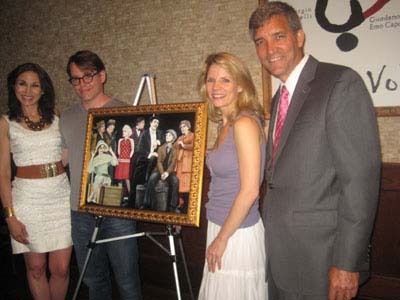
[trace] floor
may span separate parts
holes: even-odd
[[[11,261],[10,256],[5,260],[6,251],[1,251],[0,254],[1,269],[0,270],[0,300],[32,300],[29,290],[25,275],[25,268],[22,255],[14,255]],[[143,300],[173,300],[177,299],[176,291],[161,289],[158,287],[150,286],[143,282],[142,290],[143,296]],[[76,289],[77,283],[79,276],[76,264],[72,260],[71,267],[71,279],[68,293],[66,299],[72,299],[73,296]],[[86,287],[82,284],[76,299],[79,300],[88,300],[88,292]],[[115,289],[113,292],[113,299],[115,300],[119,299],[118,293]],[[190,299],[190,295],[182,294],[182,300]],[[367,300],[370,298],[356,298],[359,300]],[[374,300],[378,299],[370,299]]]
[[[7,227],[1,224],[0,229],[0,300],[32,300],[26,278],[24,260],[22,255],[11,255],[11,250]],[[175,300],[177,297],[175,289],[168,290],[153,286],[142,282],[142,288],[143,300]],[[70,281],[68,293],[66,299],[72,299],[76,289],[79,278],[78,268],[77,267],[74,256],[73,255],[71,263],[70,276]],[[88,292],[86,287],[82,284],[76,299],[79,300],[88,300]],[[117,290],[113,290],[113,299],[119,299]],[[182,294],[182,300],[190,299],[189,295]]]
[[[32,298],[30,294],[28,285],[26,280],[24,263],[22,255],[14,255],[12,260],[9,255],[7,259],[5,256],[6,252],[1,250],[1,255],[0,262],[1,260],[0,283],[0,300],[31,300]],[[176,293],[173,291],[167,291],[164,289],[160,289],[156,287],[143,284],[142,290],[143,296],[143,300],[173,300],[177,299]],[[73,295],[75,291],[79,277],[76,265],[73,261],[71,267],[71,279],[68,293],[66,299],[72,299]],[[88,292],[86,287],[82,285],[77,296],[76,300],[88,300]],[[113,299],[119,299],[118,293],[115,289],[113,292]],[[191,299],[186,295],[182,295],[182,299]]]
[[[24,260],[22,255],[11,255],[11,247],[8,229],[4,219],[0,213],[0,300],[32,300],[27,281]],[[164,289],[142,281],[142,290],[143,300],[173,300],[177,299],[177,295],[175,286],[169,287],[171,283],[164,284]],[[70,281],[68,293],[65,299],[72,299],[76,289],[79,276],[79,274],[74,255],[72,255],[70,273]],[[82,284],[76,300],[88,300],[88,291],[84,284]],[[183,288],[181,298],[183,300],[190,300],[194,299],[189,294],[184,292],[188,289]],[[120,299],[116,288],[113,292],[113,299]],[[145,266],[140,265],[140,271],[145,270]]]
[[[22,255],[11,255],[11,251],[7,229],[4,226],[0,226],[0,300],[32,300],[26,278],[25,267],[23,257]],[[143,300],[174,300],[178,298],[174,288],[168,290],[147,284],[146,282],[142,282],[142,288]],[[71,262],[70,277],[70,283],[68,293],[66,299],[72,299],[79,279],[79,275],[74,255]],[[79,300],[88,300],[88,292],[86,287],[82,284],[76,299]],[[181,294],[181,300],[187,300],[191,299],[190,295],[186,294]],[[113,299],[119,299],[117,290],[113,290]],[[372,299],[359,297],[358,300],[377,300],[376,298]]]

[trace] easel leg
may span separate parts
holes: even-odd
[[[167,232],[147,232],[143,234],[159,247],[172,259],[174,276],[178,300],[181,300],[181,294],[177,266],[177,258],[175,248],[174,240],[175,236],[178,236],[180,249],[184,266],[185,273],[189,288],[191,299],[194,300],[194,296],[190,278],[188,270],[184,251],[180,231],[180,226],[174,227],[171,225],[166,225]],[[156,240],[153,236],[165,236],[165,234],[168,238],[169,245],[170,249],[169,250],[162,244]],[[175,229],[175,232],[172,230]]]
[[[182,241],[182,237],[180,232],[179,231],[177,235],[178,237],[179,246],[182,257],[183,264],[185,272],[186,279],[188,284],[190,295],[192,300],[195,300],[191,283],[191,279],[190,278],[189,273],[185,256],[185,254]]]
[[[92,252],[96,244],[96,240],[99,229],[102,222],[103,218],[102,216],[95,216],[96,221],[94,230],[88,246],[88,251],[86,257],[78,282],[72,299],[75,300],[79,292],[82,281],[87,268],[88,263],[90,259]]]
[[[168,237],[170,248],[170,255],[172,259],[173,268],[175,280],[176,289],[177,293],[177,299],[180,300],[181,300],[181,295],[179,281],[177,266],[176,252],[175,249],[174,241],[174,237],[172,233],[172,227],[171,225],[167,225]]]

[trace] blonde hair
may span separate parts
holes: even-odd
[[[258,100],[256,90],[249,71],[243,62],[236,56],[232,54],[224,52],[217,53],[211,54],[206,58],[203,66],[202,71],[199,77],[198,86],[199,94],[203,101],[208,101],[208,98],[206,86],[206,82],[209,69],[212,65],[216,65],[222,68],[230,74],[235,82],[243,89],[239,94],[236,103],[235,110],[231,116],[229,116],[229,121],[232,122],[240,112],[247,112],[255,115],[262,119],[263,109]],[[209,103],[209,116],[210,120],[219,123],[222,121],[222,114],[220,110]]]
[[[132,134],[132,128],[127,124],[125,124],[122,129],[122,130],[126,129],[128,133],[128,136],[129,138]]]

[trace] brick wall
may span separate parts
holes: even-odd
[[[0,99],[0,113],[6,113],[6,75],[18,64],[30,61],[38,63],[47,70],[55,84],[57,96],[57,106],[61,111],[72,104],[77,99],[68,83],[65,68],[69,56],[78,50],[89,49],[99,54],[105,62],[108,74],[106,92],[130,104],[136,92],[141,76],[145,72],[154,72],[156,76],[155,84],[159,103],[173,103],[199,101],[196,86],[201,64],[209,53],[219,51],[226,51],[234,53],[246,61],[261,97],[261,68],[258,63],[254,48],[247,31],[247,24],[249,16],[257,4],[258,0],[137,0],[128,1],[116,0],[59,1],[17,0],[1,0],[0,5]],[[392,117],[379,119],[384,161],[400,162],[400,117]],[[215,126],[211,126],[208,136],[209,146],[215,137]],[[147,93],[144,93],[140,103],[148,104]]]

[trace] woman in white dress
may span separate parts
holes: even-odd
[[[267,285],[265,281],[265,259],[264,227],[258,210],[259,204],[259,189],[263,178],[266,154],[266,141],[263,129],[262,108],[257,99],[256,92],[250,73],[242,61],[237,57],[231,54],[222,52],[209,55],[205,61],[199,81],[199,89],[201,97],[209,103],[209,119],[219,124],[219,132],[213,149],[207,152],[206,162],[211,174],[211,179],[206,208],[208,222],[206,258],[203,275],[198,300],[267,300]]]
[[[10,232],[13,254],[23,253],[26,266],[28,283],[34,299],[47,300],[58,300],[65,299],[69,280],[69,265],[72,247],[71,232],[69,195],[70,191],[69,183],[61,161],[61,137],[58,126],[59,118],[54,114],[55,98],[53,85],[47,73],[37,64],[27,63],[19,66],[8,75],[8,106],[9,110],[7,116],[0,117],[0,195],[4,214]],[[16,164],[16,175],[12,182],[11,160]],[[47,262],[50,272],[50,279],[46,274]]]

